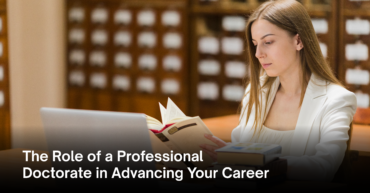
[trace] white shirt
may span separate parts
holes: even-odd
[[[332,84],[320,79],[317,75],[312,74],[306,90],[297,122],[291,142],[289,150],[289,155],[282,157],[287,159],[288,163],[288,168],[287,175],[288,179],[301,180],[316,180],[331,181],[339,167],[344,157],[345,151],[347,147],[346,143],[349,138],[348,131],[357,107],[357,102],[356,97],[353,93],[338,85]],[[240,115],[240,124],[232,131],[232,142],[249,142],[252,138],[254,129],[252,127],[255,117],[255,111],[253,106],[250,118],[246,123],[246,113]],[[262,103],[262,109],[267,105],[266,115],[270,108],[280,83],[278,76],[272,85],[267,104]],[[267,88],[262,88],[262,101],[265,101],[267,94]],[[249,99],[249,94],[243,100],[243,109],[245,108]],[[266,74],[260,77],[261,86],[268,77]],[[246,92],[251,88],[248,85]]]
[[[253,138],[252,137],[251,142],[259,143],[274,144],[280,145],[282,147],[282,151],[281,156],[284,156],[289,155],[290,150],[290,146],[293,138],[294,132],[294,130],[281,131],[268,128],[263,125],[261,130],[260,133]]]

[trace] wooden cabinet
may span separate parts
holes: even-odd
[[[197,114],[202,118],[206,118],[237,113],[240,102],[244,94],[244,83],[248,76],[248,62],[246,61],[245,44],[245,35],[244,30],[247,18],[246,14],[258,6],[259,1],[247,1],[243,2],[229,1],[193,1],[191,6],[192,14],[192,43],[191,48],[192,68],[191,72],[192,78],[190,87],[192,95],[191,96],[192,114]]]
[[[216,1],[198,0],[180,0],[176,1],[166,0],[66,0],[67,29],[66,33],[67,47],[67,79],[68,107],[72,108],[137,112],[143,112],[156,118],[160,118],[158,102],[166,103],[168,96],[188,115],[204,118],[237,113],[244,91],[249,69],[245,51],[245,24],[249,14],[266,0],[220,0]],[[340,81],[350,90],[356,93],[360,108],[369,108],[370,98],[369,74],[370,66],[369,52],[370,38],[369,32],[370,15],[368,11],[369,1],[331,0],[299,0],[307,10],[311,18],[323,55]]]
[[[360,112],[367,112],[370,106],[370,101],[369,97],[370,93],[370,84],[369,80],[370,68],[369,48],[370,44],[370,14],[369,10],[370,6],[370,2],[362,1],[341,0],[339,7],[339,16],[338,20],[339,26],[338,56],[339,60],[338,65],[339,78],[346,87],[346,88],[355,93],[357,97],[358,107],[366,109]],[[359,117],[362,115],[357,113]]]
[[[150,1],[146,0],[108,0],[104,1],[100,0],[89,1],[85,0],[67,0],[67,38],[68,44],[67,51],[68,107],[72,108],[145,113],[160,120],[159,102],[165,105],[169,96],[186,114],[189,110],[189,96],[188,83],[189,79],[188,48],[189,35],[188,30],[188,2],[184,0],[175,1],[167,0]]]
[[[10,126],[10,103],[9,72],[8,48],[7,18],[6,1],[2,0],[0,3],[0,150],[7,149],[11,147]]]

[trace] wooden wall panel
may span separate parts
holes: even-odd
[[[339,78],[347,89],[348,89],[356,94],[359,109],[356,113],[354,121],[355,123],[368,124],[370,118],[366,119],[357,119],[360,117],[366,117],[370,109],[370,98],[369,100],[370,92],[370,85],[369,81],[370,67],[370,59],[369,57],[370,53],[369,49],[370,43],[370,14],[369,10],[370,6],[370,2],[366,1],[361,1],[339,0],[339,15],[338,19],[339,27],[338,55],[339,61],[338,65],[339,71]]]
[[[7,19],[6,0],[2,0],[0,3],[0,150],[9,149],[11,146],[11,138],[10,133],[11,135],[10,112],[10,100],[9,77],[9,69],[8,52],[8,48]]]
[[[225,52],[222,47],[224,38],[240,38],[244,47],[245,36],[244,31],[237,31],[224,28],[222,24],[225,18],[239,16],[246,20],[249,13],[266,0],[259,0],[236,1],[232,0],[206,1],[194,0],[190,1],[182,0],[177,1],[163,0],[109,0],[105,1],[97,0],[66,0],[67,6],[67,69],[68,108],[75,108],[145,113],[160,119],[158,102],[166,105],[167,98],[171,97],[186,114],[203,118],[233,114],[237,112],[244,89],[244,83],[248,78],[247,69],[243,77],[230,75],[230,63],[242,63],[245,67],[238,67],[248,69],[248,63],[243,52],[235,54]],[[347,69],[363,70],[369,72],[369,58],[362,60],[347,60],[345,51],[346,45],[360,42],[365,45],[370,45],[370,35],[353,35],[346,33],[346,21],[358,18],[370,21],[370,16],[367,10],[369,3],[365,1],[333,0],[299,0],[306,8],[313,22],[322,51],[334,73],[349,90],[363,95],[357,97],[362,99],[370,94],[370,84],[353,84],[346,81]],[[208,53],[200,50],[199,45],[200,41],[207,37],[216,38],[218,52]],[[176,11],[180,17],[180,24],[175,26],[162,24],[162,16],[169,11]],[[166,34],[178,34],[181,40],[180,48],[167,48],[164,44]],[[139,24],[139,15],[144,11],[148,11],[153,14],[154,25]],[[143,33],[154,33],[156,42],[154,46],[140,44],[139,40]],[[93,42],[94,32],[104,30],[107,34],[107,41],[103,46]],[[105,65],[99,65],[99,54],[93,59],[96,52],[105,54]],[[176,94],[166,93],[166,88],[170,87],[176,90],[177,85],[179,89]],[[155,68],[151,68],[151,57],[155,57]],[[100,10],[96,15],[98,21],[94,22],[93,15],[96,10]],[[218,67],[208,67],[213,62],[218,63]],[[217,94],[215,98],[210,97],[213,91]],[[211,72],[218,68],[217,74]],[[180,68],[175,67],[179,61]],[[79,12],[79,8],[84,11]]]
[[[225,115],[237,113],[238,108],[244,92],[244,86],[243,79],[248,78],[247,74],[248,64],[244,50],[245,44],[245,37],[244,30],[232,29],[227,29],[223,27],[223,21],[227,18],[231,17],[242,21],[247,19],[246,16],[252,9],[258,7],[259,1],[248,1],[244,2],[224,1],[211,2],[193,1],[192,6],[192,45],[191,49],[192,67],[192,80],[191,88],[192,114],[205,118]],[[230,76],[227,72],[227,67],[230,62],[240,64],[241,69],[245,68],[244,75],[237,77],[235,73]],[[241,45],[241,50],[236,50],[236,52],[225,52],[223,42],[229,42],[234,40]]]
[[[160,119],[159,102],[166,106],[168,96],[187,114],[189,110],[188,105],[189,95],[187,82],[188,78],[188,4],[187,0],[181,0],[177,1],[165,0],[150,1],[146,0],[95,0],[91,1],[83,0],[66,0],[67,8],[67,33],[68,46],[67,50],[68,92],[68,107],[100,110],[134,112],[144,113],[154,117]],[[176,45],[179,40],[181,45]],[[180,68],[175,67],[180,63]],[[176,24],[176,18],[180,20]],[[103,44],[105,37],[107,41]],[[152,39],[155,43],[151,44]],[[154,35],[154,39],[150,38]]]

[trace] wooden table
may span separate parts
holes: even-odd
[[[365,156],[370,156],[370,126],[368,125],[362,125],[354,124],[353,126],[352,137],[350,147],[351,150],[356,150],[360,152],[360,155]]]
[[[239,124],[239,115],[229,115],[225,116],[213,118],[203,119],[203,121],[214,135],[226,142],[231,142],[231,133],[234,128]],[[350,145],[350,149],[359,151],[361,156],[370,156],[370,125],[360,125],[354,124],[353,127],[351,144]]]

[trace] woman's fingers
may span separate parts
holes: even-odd
[[[217,153],[214,151],[219,148],[219,147],[206,144],[202,144],[201,146],[200,144],[201,149],[210,156],[213,160],[213,161],[217,161]]]
[[[226,143],[220,139],[214,136],[207,134],[204,135],[204,136],[211,141],[217,145],[217,146],[206,144],[204,144],[200,145],[200,146],[204,152],[210,156],[213,160],[213,161],[217,161],[217,152],[216,154],[215,150],[220,148],[226,146]]]
[[[205,138],[209,139],[210,140],[216,144],[218,146],[220,147],[218,148],[226,146],[226,143],[220,139],[214,136],[208,134],[204,134]]]
[[[207,144],[204,144],[200,145],[200,147],[209,151],[212,151],[213,152],[217,149],[219,149],[219,147]]]

